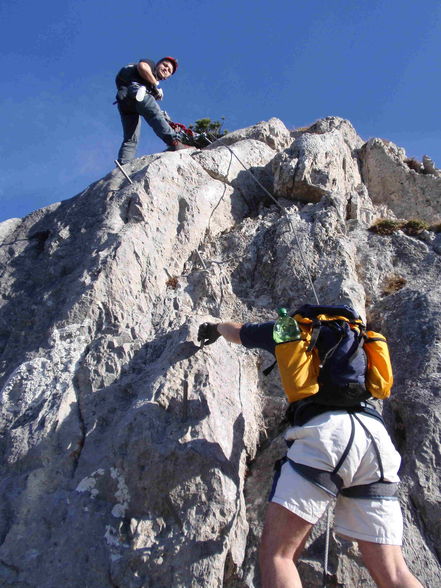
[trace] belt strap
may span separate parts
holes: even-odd
[[[399,484],[388,482],[374,482],[370,484],[361,485],[343,488],[341,478],[328,471],[323,470],[295,462],[291,459],[289,459],[290,464],[293,469],[303,477],[334,497],[340,494],[347,497],[354,498],[377,499],[398,499],[397,494]]]
[[[340,489],[341,494],[347,497],[356,498],[385,499],[398,499],[397,494],[399,485],[398,483],[386,482],[375,482],[370,484],[354,486],[347,488]]]
[[[289,458],[289,461],[294,470],[303,477],[333,496],[336,497],[339,493],[347,497],[357,498],[384,499],[397,499],[398,483],[393,483],[384,481],[384,471],[380,453],[378,446],[372,434],[357,415],[348,411],[351,421],[351,432],[347,445],[334,469],[330,472],[299,463]],[[376,455],[380,471],[380,479],[376,482],[368,484],[343,488],[343,481],[338,472],[342,466],[349,452],[353,442],[355,434],[355,419],[359,423],[371,441]]]

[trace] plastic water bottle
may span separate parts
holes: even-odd
[[[299,340],[301,337],[301,332],[297,322],[293,317],[289,316],[286,308],[280,308],[277,310],[279,317],[276,321],[273,328],[273,338],[276,343],[282,343],[290,341]]]

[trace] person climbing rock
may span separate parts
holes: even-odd
[[[123,141],[118,153],[118,162],[123,165],[135,157],[140,136],[141,126],[141,117],[143,117],[156,134],[160,138],[168,145],[168,150],[173,151],[189,148],[178,140],[178,134],[171,128],[157,102],[163,99],[163,90],[159,87],[159,83],[171,77],[177,71],[178,63],[174,57],[166,56],[156,63],[149,59],[142,59],[136,64],[130,64],[122,68],[118,73],[115,80],[117,89],[116,101],[120,115],[123,129]]]
[[[397,474],[401,459],[394,447],[380,415],[369,402],[359,400],[349,408],[333,406],[331,402],[315,401],[308,397],[291,402],[287,411],[289,425],[285,437],[289,448],[286,457],[278,462],[266,514],[259,555],[262,588],[301,588],[302,584],[296,565],[313,527],[325,512],[330,502],[336,498],[334,531],[357,542],[364,562],[376,584],[381,588],[422,588],[421,584],[408,569],[401,550],[403,527],[402,513],[396,492],[399,479]],[[285,352],[276,350],[276,336],[275,321],[260,323],[238,323],[234,322],[204,323],[198,329],[198,339],[202,346],[212,344],[221,336],[229,342],[243,345],[247,348],[260,348],[276,355],[285,390],[289,400],[280,359]],[[303,339],[297,335],[290,340],[295,344]],[[291,344],[281,340],[281,349]],[[321,332],[318,336],[317,345],[325,330]]]

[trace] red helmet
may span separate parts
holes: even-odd
[[[175,73],[178,68],[178,61],[173,57],[167,56],[161,59],[160,59],[158,63],[159,63],[166,60],[167,61],[168,61],[172,64],[173,70],[173,74]]]

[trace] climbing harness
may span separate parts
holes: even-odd
[[[340,494],[347,497],[354,498],[377,499],[397,499],[398,483],[388,482],[384,480],[384,470],[379,449],[375,439],[366,426],[356,414],[347,410],[351,420],[351,431],[349,440],[338,462],[332,472],[298,463],[288,457],[289,463],[294,470],[303,477],[334,497]],[[380,477],[378,481],[367,484],[353,486],[345,488],[343,480],[338,473],[347,457],[354,441],[355,431],[355,420],[359,423],[372,443],[377,460],[380,472]]]
[[[334,498],[340,495],[351,498],[368,499],[398,500],[397,492],[399,484],[385,481],[383,464],[377,442],[369,430],[359,417],[351,409],[346,409],[351,421],[351,430],[348,442],[337,464],[331,472],[299,463],[290,458],[286,455],[275,463],[276,472],[269,500],[273,497],[281,471],[283,465],[288,462],[295,472]],[[371,442],[379,468],[380,476],[377,481],[372,483],[345,487],[343,480],[338,473],[346,459],[352,446],[355,435],[355,420],[362,427]],[[323,571],[323,588],[327,587],[327,583],[331,576],[328,568],[329,564],[329,556],[331,521],[331,503],[327,509],[325,540],[325,547]],[[373,411],[370,415],[384,424],[382,418]],[[287,441],[288,448],[296,441]]]

